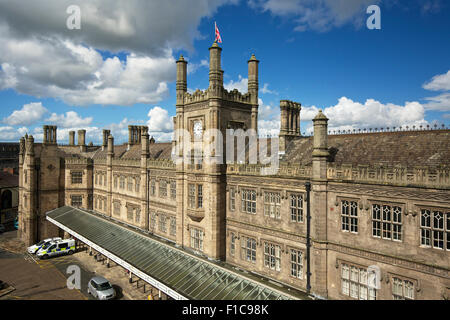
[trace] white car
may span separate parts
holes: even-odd
[[[48,238],[43,240],[38,243],[31,246],[27,248],[27,252],[31,254],[35,254],[42,246],[52,241],[59,241],[63,239],[59,237],[54,237],[56,238]]]

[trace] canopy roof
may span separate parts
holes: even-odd
[[[214,300],[271,300],[298,299],[302,298],[271,287],[255,280],[252,276],[247,277],[237,272],[196,256],[130,229],[124,227],[81,209],[65,206],[46,213],[48,220],[80,240],[94,247],[93,248],[129,270],[175,299]]]

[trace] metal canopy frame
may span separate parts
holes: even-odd
[[[299,299],[294,297],[222,267],[194,256],[180,249],[172,247],[114,223],[81,209],[67,206],[50,211],[46,215],[46,219],[91,247],[114,262],[130,271],[138,277],[176,300],[186,300],[190,299],[201,300],[282,300]]]

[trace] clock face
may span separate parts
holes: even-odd
[[[193,132],[195,137],[200,137],[202,136],[203,126],[201,121],[195,121],[193,127]]]

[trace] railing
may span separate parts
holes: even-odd
[[[329,135],[348,134],[372,133],[385,132],[403,132],[416,131],[414,132],[423,131],[434,131],[449,130],[450,126],[446,126],[445,124],[438,125],[438,124],[431,125],[433,126],[428,125],[424,126],[424,125],[415,126],[417,125],[408,126],[410,125],[387,127],[381,127],[357,129],[351,129],[329,130],[328,133]]]

